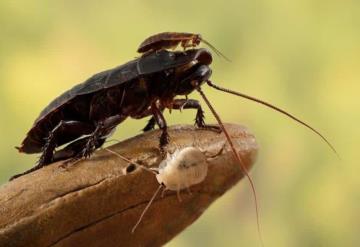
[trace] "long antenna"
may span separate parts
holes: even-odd
[[[211,48],[218,56],[222,57],[229,62],[230,62],[232,61],[228,58],[216,48],[209,42],[204,39],[201,39],[201,41]]]
[[[160,190],[163,186],[164,185],[160,185],[146,206],[139,218],[137,222],[134,226],[131,231],[131,233],[134,233],[137,227],[141,222],[145,214],[150,207],[152,203],[156,197]]]
[[[256,191],[255,186],[245,166],[243,161],[235,149],[235,148],[232,141],[230,136],[227,131],[222,121],[217,113],[205,95],[200,87],[195,88],[197,89],[197,90],[200,94],[216,119],[223,132],[224,133],[229,144],[235,157],[238,161],[244,174],[247,178],[251,186],[251,188],[253,192],[254,200],[256,212],[257,228],[259,236],[261,243],[262,246],[264,246],[260,227],[260,221],[258,203]]]
[[[238,96],[251,100],[266,106],[270,108],[287,116],[292,119],[311,130],[313,132],[317,134],[321,139],[327,143],[327,144],[338,157],[340,160],[340,157],[338,153],[332,144],[317,130],[303,121],[299,119],[293,115],[271,104],[264,101],[251,96],[246,95],[232,90],[221,87],[214,84],[209,80],[206,80],[207,84],[212,87],[218,90]]]

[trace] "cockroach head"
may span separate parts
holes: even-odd
[[[186,51],[186,53],[194,54],[193,55],[195,60],[199,63],[206,65],[210,65],[212,62],[212,55],[208,50],[204,48],[199,48],[201,49],[194,49]]]
[[[195,34],[192,40],[193,46],[197,46],[201,43],[202,39],[202,38],[201,34]]]
[[[212,71],[209,66],[212,61],[212,55],[208,50],[204,49],[194,49],[186,51],[186,55],[192,58],[191,62],[182,67],[178,68],[177,74],[179,75],[179,84],[176,90],[176,95],[186,95],[192,92],[196,88],[198,87],[210,78]]]

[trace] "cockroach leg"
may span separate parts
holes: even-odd
[[[155,120],[162,132],[160,137],[160,141],[159,145],[160,151],[163,156],[165,156],[166,153],[165,148],[170,141],[170,139],[169,135],[167,131],[167,126],[166,121],[162,113],[156,105],[157,104],[152,104],[151,108],[153,113],[153,118],[154,116]]]
[[[97,146],[98,141],[100,138],[100,133],[104,126],[103,122],[99,122],[95,130],[89,137],[84,149],[82,151],[79,155],[82,157],[80,158],[89,158],[95,149],[95,146]]]
[[[74,157],[74,160],[76,160],[84,158],[89,158],[96,149],[102,146],[104,142],[103,139],[106,139],[108,136],[119,123],[119,122],[123,121],[124,117],[120,115],[116,115],[109,117],[102,121],[98,121],[96,124],[96,127],[94,131],[89,135],[86,143],[84,148]]]
[[[84,137],[72,142],[66,146],[62,149],[56,151],[53,156],[53,160],[52,161],[54,162],[71,158],[75,156],[80,152],[82,151],[88,141],[88,137]],[[105,139],[100,139],[99,142],[99,146],[101,146],[105,141]]]
[[[197,111],[195,119],[195,124],[198,128],[203,129],[212,130],[217,132],[221,132],[221,128],[218,126],[212,125],[208,125],[206,124],[204,118],[205,120],[204,112],[198,100],[190,99],[175,99],[173,102],[173,109],[196,109]]]
[[[181,47],[182,47],[184,51],[188,48],[190,47],[194,47],[197,45],[194,46],[190,41],[192,40],[185,40],[187,39],[181,41]]]
[[[142,114],[136,117],[136,118],[140,119],[148,116],[151,115],[151,117],[146,125],[142,130],[144,132],[146,132],[155,129],[156,121],[155,117],[153,116],[153,112],[151,108],[151,107]],[[157,108],[162,112],[164,111],[164,107]]]
[[[80,139],[71,143],[67,146],[64,148],[60,150],[55,152],[54,157],[54,162],[56,161],[65,160],[59,167],[63,169],[67,169],[70,165],[73,166],[79,162],[84,158],[81,154],[89,141],[90,137],[89,136]],[[104,144],[106,139],[104,138],[98,138],[96,142],[94,148],[95,149],[99,148]]]
[[[69,133],[74,133],[79,132],[85,135],[91,133],[93,126],[87,123],[82,122],[78,121],[60,121],[58,125],[51,131],[50,131],[46,141],[46,144],[44,145],[42,154],[39,159],[38,164],[32,168],[22,173],[13,176],[9,179],[12,180],[23,175],[30,173],[43,167],[50,164],[53,160],[53,154],[56,147],[57,141],[64,132]]]
[[[79,132],[83,134],[83,135],[90,134],[93,130],[94,127],[90,124],[77,121],[60,121],[60,123],[50,132],[43,150],[43,152],[39,160],[39,166],[43,166],[52,162],[53,160],[53,153],[56,147],[56,142],[59,137],[64,134],[65,130],[68,133],[74,133]]]

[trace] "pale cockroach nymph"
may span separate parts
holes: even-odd
[[[141,214],[138,221],[133,228],[132,233],[136,230],[146,212],[149,208],[159,192],[162,188],[163,192],[167,190],[176,191],[179,201],[181,201],[180,195],[180,191],[184,189],[188,189],[190,193],[189,187],[200,183],[204,181],[207,175],[208,169],[208,160],[214,158],[223,151],[225,145],[215,154],[211,154],[196,147],[187,147],[178,149],[172,154],[168,153],[166,158],[161,162],[158,168],[152,168],[152,170],[156,172],[156,178],[160,185]]]
[[[159,168],[156,169],[157,173],[156,178],[159,183],[164,186],[166,190],[180,191],[180,190],[189,188],[191,186],[202,182],[205,178],[207,174],[208,169],[208,165],[205,154],[199,149],[194,147],[186,147],[182,149],[178,149],[172,154],[168,153],[166,158],[160,163]]]

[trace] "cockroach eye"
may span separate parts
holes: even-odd
[[[191,81],[191,85],[194,87],[198,87],[199,86],[199,82],[194,80],[195,81]]]

